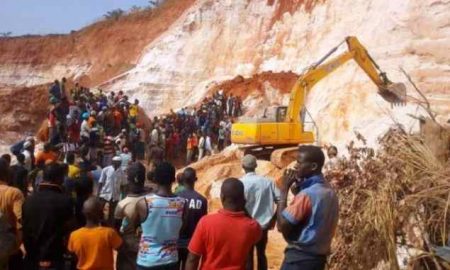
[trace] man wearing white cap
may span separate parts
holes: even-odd
[[[124,172],[121,168],[121,160],[120,156],[115,156],[112,160],[112,165],[106,167],[102,170],[101,175],[99,181],[98,193],[98,197],[105,203],[103,204],[109,203],[108,219],[108,223],[112,226],[114,221],[114,212],[118,202],[121,198],[121,194],[125,193],[126,188],[128,183],[126,176]]]
[[[255,170],[257,166],[257,160],[255,156],[246,154],[242,160],[242,166],[246,174],[241,179],[244,185],[244,190],[246,202],[246,209],[250,216],[258,222],[263,231],[263,235],[260,241],[255,245],[257,253],[258,270],[267,270],[267,260],[265,252],[268,238],[268,231],[274,227],[274,223],[276,216],[275,206],[279,199],[280,193],[274,182],[267,178],[256,174]],[[253,248],[248,257],[246,269],[253,269]]]

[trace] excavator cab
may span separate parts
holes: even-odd
[[[287,106],[273,106],[265,109],[263,114],[261,118],[258,120],[261,120],[261,122],[284,122],[286,117],[287,111]]]
[[[276,121],[279,122],[284,122],[286,117],[287,111],[287,106],[279,106],[281,107],[277,107]]]

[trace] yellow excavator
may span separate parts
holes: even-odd
[[[269,160],[275,150],[281,157],[283,149],[288,149],[301,144],[310,144],[315,142],[315,136],[313,132],[304,130],[304,124],[306,112],[305,103],[306,96],[315,84],[351,59],[355,60],[357,64],[361,67],[378,88],[378,93],[389,103],[396,105],[405,103],[406,97],[406,88],[404,84],[400,83],[392,83],[372,58],[364,47],[356,37],[350,36],[329,52],[299,77],[291,91],[289,105],[274,107],[266,110],[261,118],[246,119],[241,119],[236,123],[232,125],[231,138],[233,143],[246,146],[241,147],[245,153],[251,153],[255,155],[259,158]],[[340,55],[326,62],[325,62],[344,42],[347,43],[348,50]]]

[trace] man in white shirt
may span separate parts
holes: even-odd
[[[151,144],[158,145],[159,143],[159,132],[157,126],[155,126],[151,132],[150,141]]]
[[[212,145],[210,136],[201,134],[202,135],[199,140],[198,146],[199,150],[199,153],[198,160],[201,160],[204,156],[211,155],[212,153]]]
[[[276,216],[276,212],[275,208],[280,196],[280,192],[273,181],[265,177],[256,174],[255,170],[257,166],[257,159],[252,155],[245,155],[242,161],[242,166],[246,174],[241,179],[244,185],[244,190],[246,202],[246,209],[249,215],[259,223],[263,231],[263,235],[260,241],[255,245],[257,253],[258,270],[267,270],[267,260],[265,252],[268,238],[268,231],[274,227]],[[253,269],[253,248],[248,257],[246,269]]]
[[[24,150],[22,152],[25,158],[24,162],[24,166],[29,172],[32,170],[33,166],[33,144],[31,141],[25,141],[24,146],[23,145]]]
[[[126,189],[128,183],[124,172],[121,168],[121,160],[120,156],[115,156],[112,161],[112,165],[106,167],[102,170],[99,181],[98,192],[98,197],[105,203],[103,204],[109,203],[108,218],[108,222],[110,225],[114,225],[114,212],[118,202],[125,193]]]

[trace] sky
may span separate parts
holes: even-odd
[[[119,8],[127,10],[134,6],[149,6],[149,0],[0,0],[0,33],[11,32],[15,36],[19,35],[32,34],[68,33],[72,30],[77,30],[92,23],[97,20],[103,17],[108,11]]]

